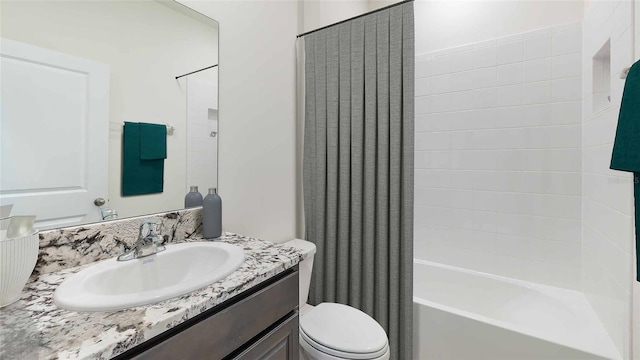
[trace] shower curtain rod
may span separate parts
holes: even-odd
[[[214,64],[216,65],[209,66],[192,72],[181,75],[175,77],[176,80],[182,77],[183,77],[196,73],[209,69],[213,68],[218,66],[218,64]]]
[[[297,35],[296,38],[299,38],[306,35],[334,26],[365,16],[381,11],[400,5],[404,4],[405,3],[412,2],[415,0],[405,0],[394,4],[390,5],[359,15],[341,21],[336,23],[332,24],[313,30]]]

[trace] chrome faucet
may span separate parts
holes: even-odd
[[[152,255],[160,252],[166,249],[162,244],[164,240],[160,234],[160,230],[162,226],[162,221],[158,220],[153,221],[144,221],[140,226],[139,236],[133,248],[129,251],[121,255],[116,259],[119,261],[127,261]]]

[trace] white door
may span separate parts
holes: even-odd
[[[94,203],[95,198],[107,198],[109,83],[109,65],[6,39],[0,37],[0,201],[0,205],[13,204],[12,215],[36,215],[36,227],[42,229],[100,221],[100,209]]]

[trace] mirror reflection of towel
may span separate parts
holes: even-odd
[[[165,125],[144,123],[139,123],[140,157],[141,160],[153,160],[166,159],[167,157],[166,147],[167,133]]]
[[[640,282],[640,182],[640,68],[640,62],[636,62],[631,68],[627,76],[620,110],[610,169],[634,172],[635,223],[636,233],[636,259],[638,263],[636,280]]]
[[[125,122],[123,130],[122,167],[122,196],[127,196],[159,193],[163,192],[164,159],[166,158],[166,125]]]

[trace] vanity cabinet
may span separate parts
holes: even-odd
[[[172,360],[176,359],[187,360],[218,360],[227,359],[250,360],[266,359],[275,360],[297,360],[299,355],[298,321],[298,271],[296,266],[233,298],[183,323],[116,357],[117,360],[131,359],[138,360]]]
[[[252,360],[256,359],[269,360],[283,360],[298,359],[299,351],[299,324],[297,312],[295,316],[291,316],[264,336],[256,341],[248,348],[240,354],[232,359],[236,360]]]

